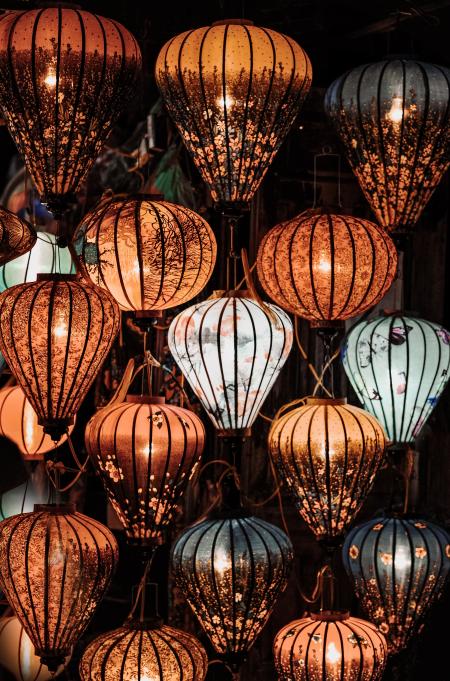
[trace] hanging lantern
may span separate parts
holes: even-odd
[[[450,138],[450,69],[410,59],[389,58],[382,61],[357,67],[337,79],[328,89],[325,99],[325,108],[344,144],[349,162],[379,223],[388,229],[409,228],[416,223],[449,164]]]
[[[329,681],[381,681],[387,660],[387,649],[385,639],[370,622],[353,617],[346,613],[335,611],[322,611],[291,622],[280,630],[274,641],[274,657],[279,680],[300,681],[318,680]]]
[[[207,300],[184,310],[172,321],[168,334],[169,348],[175,360],[221,435],[247,435],[257,415],[285,362],[292,346],[293,331],[290,319],[282,310],[273,305],[259,303],[245,291],[230,291],[220,297]]]
[[[74,421],[74,417],[90,386],[101,367],[110,349],[119,325],[119,310],[110,295],[96,287],[88,285],[72,275],[55,275],[38,275],[38,281],[15,286],[0,294],[0,348],[17,380],[38,416],[38,422],[53,439],[58,441]]]
[[[258,277],[266,293],[279,305],[287,311],[307,319],[315,326],[330,326],[342,320],[357,316],[379,302],[391,286],[397,270],[397,254],[393,241],[384,230],[372,222],[351,216],[330,213],[323,210],[308,210],[295,218],[276,226],[266,234],[259,248],[257,260]]]
[[[283,479],[292,493],[302,517],[319,540],[329,542],[341,539],[359,511],[371,489],[376,475],[383,461],[386,443],[383,429],[375,418],[361,409],[347,404],[345,399],[330,399],[308,398],[305,405],[290,411],[273,422],[268,439],[270,453]]]
[[[95,467],[99,470],[110,500],[124,527],[129,540],[144,546],[162,542],[164,530],[173,522],[181,498],[200,461],[204,445],[205,435],[203,424],[195,413],[182,408],[164,403],[164,398],[128,395],[125,403],[115,403],[98,411],[87,425],[85,438],[87,450]]]
[[[256,27],[250,20],[224,20],[216,22],[211,26],[185,32],[169,40],[161,50],[156,63],[156,80],[165,103],[215,202],[223,206],[249,204],[270,164],[292,125],[310,88],[312,73],[311,64],[304,50],[292,39],[269,29]]]
[[[10,603],[32,641],[37,655],[50,671],[55,671],[64,661],[88,624],[109,583],[118,559],[118,548],[113,534],[99,522],[76,512],[74,505],[37,505],[34,512],[16,515],[0,523],[0,572],[2,587]]]
[[[74,196],[92,166],[111,130],[113,124],[130,98],[141,63],[140,50],[134,37],[120,24],[84,10],[60,5],[25,11],[8,11],[0,19],[0,104],[10,130],[41,198],[55,216],[59,216],[74,201]]]
[[[123,310],[134,311],[138,317],[159,316],[162,310],[184,304],[200,293],[207,283],[214,268],[217,248],[214,234],[206,221],[190,209],[163,201],[155,201],[151,195],[139,195],[123,198],[115,197],[102,202],[85,217],[76,232],[74,239],[83,272],[97,285],[109,291]]]
[[[412,442],[419,434],[445,387],[450,376],[450,333],[437,324],[396,313],[357,323],[345,339],[342,350],[342,360],[345,371],[363,406],[381,422],[392,445],[404,445]]]
[[[376,518],[354,528],[348,535],[343,548],[343,559],[346,570],[353,580],[359,598],[370,619],[386,637],[390,652],[399,652],[419,630],[424,618],[434,601],[442,594],[450,569],[450,536],[439,526],[422,519],[398,515]]]
[[[26,253],[32,248],[36,241],[36,234],[32,226],[26,221],[20,218],[12,212],[0,206],[0,267],[13,259]]]

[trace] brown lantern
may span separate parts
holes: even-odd
[[[28,252],[32,248],[36,241],[37,237],[36,233],[32,226],[26,221],[20,218],[12,212],[0,206],[0,266],[4,265],[15,258]]]
[[[74,505],[36,505],[34,512],[15,515],[0,523],[0,572],[2,587],[8,600],[33,643],[36,653],[51,671],[55,671],[68,655],[88,624],[97,606],[107,589],[118,559],[118,548],[113,534],[99,522],[76,512]]]
[[[7,12],[0,18],[0,103],[10,131],[26,163],[27,168],[42,199],[55,216],[60,215],[72,201],[87,173],[92,166],[111,130],[112,126],[131,95],[141,63],[140,49],[134,37],[120,24],[87,11],[61,4],[53,7]]]
[[[119,327],[119,311],[117,305],[108,293],[77,279],[75,275],[39,275],[36,282],[17,285],[0,294],[0,348],[12,371],[38,416],[38,422],[56,442],[74,421],[74,417],[90,386],[106,358]]]
[[[257,260],[258,277],[267,295],[283,308],[310,321],[313,325],[330,326],[340,321],[359,315],[379,302],[391,286],[397,271],[397,254],[393,241],[384,229],[367,220],[347,215],[335,214],[321,209],[307,211],[292,219],[276,226],[266,234],[260,245]]]

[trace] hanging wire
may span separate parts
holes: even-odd
[[[316,208],[317,204],[317,159],[327,157],[333,157],[337,159],[338,172],[337,183],[338,206],[342,208],[341,193],[341,155],[337,153],[333,153],[330,147],[323,147],[322,152],[314,155],[313,172],[313,202],[312,209]]]

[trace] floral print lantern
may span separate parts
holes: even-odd
[[[214,201],[224,207],[242,207],[250,202],[280,146],[294,122],[311,84],[312,71],[310,61],[303,49],[292,39],[269,29],[257,27],[247,20],[224,20],[216,22],[211,26],[185,32],[169,40],[161,50],[156,63],[156,80],[166,106],[212,195]]]
[[[379,223],[388,229],[408,229],[416,223],[449,164],[450,136],[450,69],[411,59],[388,58],[382,61],[357,67],[337,79],[328,89],[325,99],[325,108],[344,144],[349,162]]]
[[[450,537],[446,531],[429,521],[399,515],[375,518],[350,530],[343,548],[343,559],[346,570],[353,580],[359,598],[370,619],[386,637],[390,652],[400,652],[418,631],[430,607],[442,592],[450,571]]]
[[[292,345],[293,331],[292,324],[287,314],[274,305],[260,304],[245,291],[232,291],[183,310],[171,323],[168,334],[169,348],[175,360],[207,412],[220,435],[247,435],[258,413],[286,360]]]
[[[0,206],[0,267],[14,259],[26,253],[32,248],[36,241],[36,233],[32,226],[26,221],[20,218],[12,212]]]
[[[344,341],[342,351],[342,362],[348,377],[365,409],[374,415],[384,427],[389,439],[393,445],[407,445],[415,440],[436,404],[450,377],[450,333],[437,324],[397,313],[383,315],[369,321],[364,320],[354,326]]]

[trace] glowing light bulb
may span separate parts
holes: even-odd
[[[331,272],[331,264],[329,260],[327,259],[322,258],[319,262],[317,266],[317,267],[320,271],[324,273],[328,273]]]
[[[235,105],[236,100],[235,99],[232,95],[228,94],[226,94],[224,98],[224,96],[218,97],[216,101],[218,106],[222,108],[226,107],[228,109]]]
[[[53,69],[49,69],[45,78],[44,79],[44,83],[50,88],[55,88],[57,83],[57,78],[55,73]]]
[[[67,323],[64,315],[60,314],[55,320],[52,330],[52,334],[56,339],[67,338],[68,328]]]
[[[340,662],[342,656],[340,652],[337,648],[334,642],[330,642],[327,647],[326,658],[327,662],[334,664]]]
[[[26,446],[30,451],[33,447],[36,424],[36,416],[33,408],[29,402],[25,402],[24,407],[23,425],[24,435],[24,441]]]
[[[403,571],[410,569],[411,565],[411,559],[409,553],[404,551],[397,550],[395,553],[394,564],[396,570]]]
[[[231,568],[230,556],[222,549],[218,548],[214,554],[214,570],[219,573],[222,577],[225,572]]]
[[[403,104],[403,100],[401,97],[393,96],[391,107],[387,115],[390,120],[394,123],[398,123],[402,121],[403,117],[406,112],[404,112]]]

